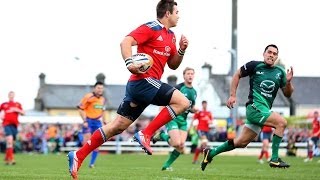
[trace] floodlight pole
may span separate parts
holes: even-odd
[[[231,54],[231,67],[229,73],[229,77],[230,75],[232,80],[232,76],[236,73],[237,69],[237,58],[238,60],[237,51],[237,11],[237,0],[232,0],[232,21],[231,40],[231,49],[227,51]],[[233,120],[233,125],[235,131],[236,129],[236,121],[238,117],[238,105],[235,105],[230,111],[230,116]]]

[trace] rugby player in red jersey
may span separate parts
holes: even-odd
[[[6,143],[5,164],[8,165],[13,165],[16,163],[14,159],[14,142],[16,138],[16,136],[18,132],[17,128],[19,124],[18,117],[20,115],[24,115],[25,113],[23,109],[22,110],[22,105],[18,102],[14,102],[15,93],[11,90],[8,95],[9,101],[7,102],[2,103],[0,107],[0,111],[4,112],[3,122],[2,123],[4,128],[6,139]]]
[[[188,46],[188,41],[186,37],[182,36],[179,42],[179,49],[176,48],[176,37],[170,28],[176,26],[179,18],[177,4],[174,0],[162,0],[158,2],[156,9],[157,13],[157,20],[146,23],[140,26],[127,35],[121,43],[121,52],[127,68],[132,74],[127,84],[126,89],[125,97],[119,107],[117,112],[118,114],[115,120],[95,131],[89,141],[85,144],[77,151],[72,151],[68,153],[69,167],[69,172],[74,179],[77,179],[78,170],[86,156],[92,151],[101,145],[113,136],[122,132],[130,126],[140,115],[149,104],[161,106],[165,106],[149,125],[143,130],[135,134],[134,137],[148,154],[152,155],[152,150],[150,147],[150,140],[155,131],[176,117],[176,115],[186,111],[190,106],[189,100],[178,90],[171,86],[160,81],[166,63],[169,68],[174,70],[178,68],[182,61],[185,51]],[[132,46],[137,46],[137,52],[149,54],[154,59],[154,64],[147,72],[143,73],[138,69],[144,64],[134,64],[132,61]]]
[[[210,127],[210,123],[211,125],[213,121],[213,117],[211,112],[207,109],[207,101],[203,100],[205,101],[202,101],[202,110],[194,114],[193,120],[191,123],[192,126],[194,120],[198,120],[197,130],[198,136],[200,140],[200,146],[196,148],[193,159],[193,164],[196,164],[198,159],[199,154],[207,147],[209,133]]]
[[[269,160],[269,143],[271,139],[272,133],[273,132],[272,127],[268,126],[263,126],[260,134],[260,138],[262,142],[261,152],[258,158],[259,163],[263,164],[264,163],[263,158],[264,155],[265,157],[265,158],[268,162]]]
[[[310,139],[308,143],[308,158],[305,159],[304,162],[312,161],[313,157],[314,151],[317,147],[319,142],[320,132],[320,123],[319,112],[317,111],[314,112],[314,117],[312,121],[312,133]]]

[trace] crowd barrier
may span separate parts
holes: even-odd
[[[128,152],[143,152],[141,148],[137,142],[127,141],[108,141],[98,148],[100,151],[104,151],[113,152],[117,154],[120,154]],[[262,144],[261,142],[250,142],[246,148],[239,148],[232,151],[225,153],[231,155],[255,155],[259,154],[261,150]],[[160,141],[155,144],[150,143],[154,154],[160,153],[158,154],[170,152],[173,150],[173,147],[169,146],[167,142],[163,141]],[[297,148],[297,156],[307,156],[307,143],[294,143]],[[76,150],[80,147],[76,147],[76,142],[67,142],[65,147],[60,147],[60,151],[64,152]],[[284,142],[280,144],[279,155],[285,155],[286,151],[287,144],[288,143]],[[185,144],[185,152],[186,154],[190,153],[192,143],[187,141]],[[224,142],[208,142],[208,146],[212,147],[216,147],[222,144]],[[270,145],[271,147],[271,142]]]

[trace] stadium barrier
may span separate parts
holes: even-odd
[[[98,148],[100,151],[104,151],[113,152],[119,154],[130,152],[143,152],[140,146],[136,142],[126,141],[108,141]],[[261,142],[252,142],[245,148],[239,148],[232,151],[227,152],[224,154],[233,155],[255,155],[259,154],[261,150],[262,144]],[[173,147],[169,146],[167,142],[163,141],[160,141],[155,144],[151,144],[152,149],[155,154],[167,153],[172,151]],[[297,156],[307,156],[307,143],[294,143],[297,148]],[[67,142],[65,147],[60,147],[60,151],[64,152],[76,150],[80,147],[76,147],[77,143],[75,142]],[[285,155],[287,150],[287,144],[288,143],[284,142],[280,144],[279,155]],[[190,153],[191,147],[191,142],[185,142],[185,152],[186,154]],[[208,146],[212,147],[216,147],[222,144],[224,142],[208,142]]]

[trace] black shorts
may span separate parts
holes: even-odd
[[[164,106],[169,105],[172,96],[175,88],[154,78],[149,77],[147,78],[135,81],[129,81],[127,84],[125,97],[119,107],[117,113],[133,121],[137,119],[141,114],[147,106],[151,104],[159,106]],[[131,102],[138,106],[132,107]]]

